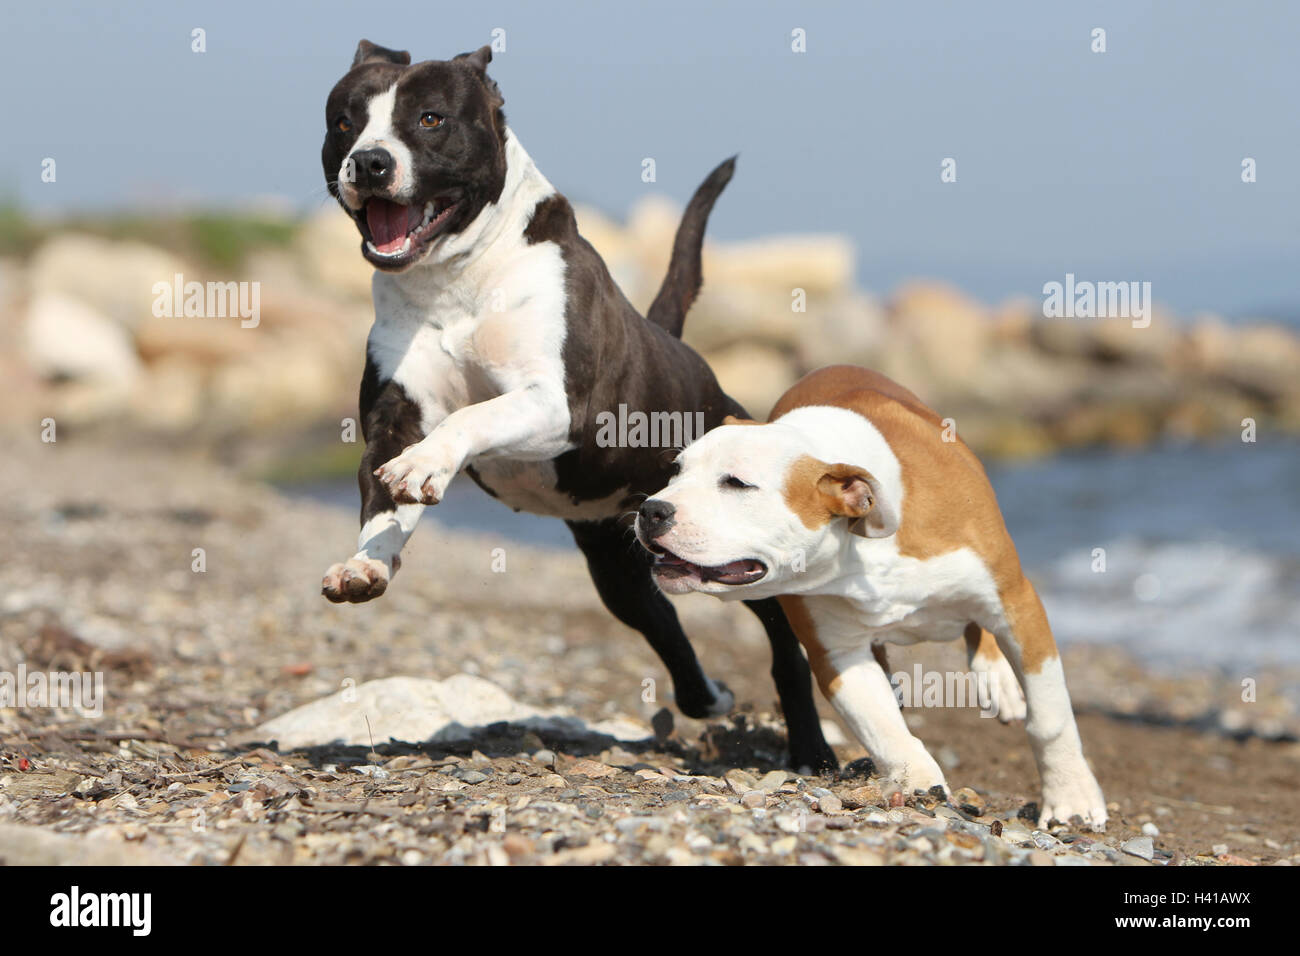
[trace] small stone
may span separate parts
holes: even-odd
[[[587,758],[580,758],[571,762],[566,761],[565,765],[562,769],[569,774],[586,776],[590,778],[597,779],[617,774],[617,769]]]
[[[534,762],[543,766],[553,768],[556,760],[556,756],[554,752],[548,749],[541,749],[534,752],[532,758]]]
[[[905,798],[901,791],[894,791],[889,798],[889,806],[892,808],[902,808],[905,804]]]
[[[741,804],[750,809],[758,809],[763,808],[766,804],[767,795],[762,790],[749,790],[741,796]]]
[[[469,785],[473,785],[484,782],[489,779],[489,775],[477,770],[467,770],[459,773],[458,778],[463,782]]]
[[[764,775],[758,782],[757,789],[769,792],[774,792],[781,788],[786,782],[786,775],[785,771],[775,770]]]
[[[541,777],[539,781],[539,786],[546,788],[566,788],[568,785],[566,780],[561,776],[557,774],[548,774]]]
[[[1155,837],[1160,835],[1160,831],[1157,825],[1151,822],[1147,822],[1142,825],[1141,831],[1145,835],[1151,837]]]
[[[652,716],[651,725],[656,739],[663,740],[672,734],[674,727],[674,718],[672,712],[665,707],[660,709]]]
[[[743,770],[733,769],[726,772],[724,779],[734,792],[741,795],[752,790],[758,789],[758,779]]]
[[[797,837],[792,835],[784,837],[773,842],[771,846],[771,851],[777,855],[787,855],[795,849],[797,845]]]
[[[1152,860],[1154,856],[1154,846],[1151,837],[1144,836],[1131,839],[1120,845],[1120,849],[1124,852],[1148,861]]]
[[[984,798],[968,787],[958,788],[952,795],[951,804],[972,815],[981,815],[986,805]]]
[[[502,847],[509,858],[513,861],[521,860],[533,855],[535,848],[532,840],[520,834],[514,833],[508,833],[503,837]]]
[[[1225,854],[1228,852],[1228,845],[1223,843],[1221,843],[1212,845],[1212,851],[1213,855],[1217,856]]]
[[[881,806],[884,802],[884,797],[879,787],[874,784],[868,784],[849,791],[844,795],[844,804],[853,808],[862,808],[870,806]]]
[[[823,813],[838,813],[842,811],[843,807],[842,801],[832,793],[818,798],[818,809]]]

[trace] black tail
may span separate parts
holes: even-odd
[[[647,318],[676,337],[680,337],[687,311],[695,299],[702,284],[701,250],[706,223],[716,200],[733,175],[736,157],[733,156],[715,168],[698,188],[687,206],[676,234],[668,270],[662,285],[647,313]]]

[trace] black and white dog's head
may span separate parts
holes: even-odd
[[[358,225],[364,257],[379,269],[401,271],[424,258],[442,237],[454,235],[470,224],[485,206],[498,200],[506,177],[506,130],[502,96],[485,71],[492,54],[488,46],[448,61],[427,61],[411,65],[409,52],[385,49],[362,39],[349,72],[336,85],[328,96],[322,162],[328,188]]]

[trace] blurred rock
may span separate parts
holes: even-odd
[[[1041,299],[1020,296],[989,308],[941,282],[918,280],[903,285],[886,304],[855,286],[852,243],[834,234],[705,243],[703,288],[685,323],[685,341],[706,356],[726,389],[759,418],[798,377],[826,364],[849,363],[875,368],[916,392],[980,452],[1016,457],[1048,454],[1061,447],[1098,444],[1139,445],[1162,438],[1211,439],[1234,435],[1246,417],[1273,431],[1300,432],[1300,336],[1289,327],[1263,322],[1237,326],[1203,314],[1188,322],[1154,307],[1149,327],[1134,328],[1130,319],[1045,319]],[[19,394],[5,408],[10,420],[57,412],[78,421],[113,419],[171,433],[297,430],[353,413],[371,314],[371,267],[361,258],[356,226],[330,201],[301,223],[287,248],[271,243],[246,250],[236,276],[183,261],[168,250],[77,233],[57,234],[27,260],[0,260],[0,328],[19,338],[21,348],[0,357],[0,371]],[[663,279],[682,209],[663,197],[648,195],[635,204],[625,224],[587,207],[577,207],[578,222],[631,302],[645,311]],[[154,286],[180,273],[188,280],[258,282],[261,318],[256,328],[242,328],[238,318],[154,317]]]
[[[120,325],[83,301],[61,293],[39,292],[28,305],[24,327],[23,349],[28,362],[37,373],[47,378],[78,380],[125,390],[140,373],[141,364],[129,335]]]
[[[194,269],[178,257],[164,250],[138,242],[108,239],[79,233],[65,233],[52,238],[39,248],[28,265],[28,281],[33,294],[61,293],[84,302],[127,329],[134,329],[152,314],[152,307],[157,295],[152,291],[157,282],[173,283],[177,272],[195,280]]]
[[[934,401],[963,392],[980,372],[992,331],[987,315],[981,307],[957,291],[942,284],[912,282],[900,289],[889,307],[889,342],[880,358],[879,370]]]
[[[369,300],[373,270],[361,254],[361,237],[354,223],[331,198],[327,205],[303,223],[296,238],[294,248],[304,274],[319,288],[335,292],[349,298]]]
[[[764,421],[775,402],[799,377],[792,355],[764,345],[754,344],[738,344],[722,351],[709,353],[705,356],[725,391],[742,404],[751,416]]]

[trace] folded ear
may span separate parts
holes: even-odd
[[[894,534],[898,529],[900,521],[897,507],[878,480],[866,470],[854,465],[841,463],[828,466],[816,485],[824,503],[832,514],[846,516],[850,519],[849,532],[865,537],[884,537]]]
[[[760,423],[752,419],[742,418],[732,415],[726,415],[723,420],[723,425],[759,425]]]
[[[363,63],[372,61],[387,62],[399,65],[409,65],[411,61],[410,53],[406,51],[397,51],[374,44],[362,38],[357,48],[352,65],[353,69]]]
[[[470,53],[463,53],[454,57],[454,61],[465,61],[475,68],[480,72],[485,73],[488,64],[492,59],[492,53],[490,45],[485,45]]]

